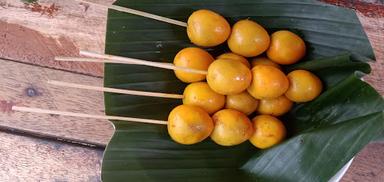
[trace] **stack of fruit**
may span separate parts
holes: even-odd
[[[217,13],[207,10],[198,10],[189,17],[187,32],[190,39],[194,44],[203,47],[210,47],[219,45],[227,41],[228,47],[231,52],[221,54],[216,59],[203,49],[195,47],[189,47],[182,50],[175,56],[174,61],[175,66],[207,71],[207,75],[186,72],[178,70],[174,73],[183,82],[190,83],[184,90],[183,104],[173,109],[168,118],[168,130],[172,139],[181,144],[195,144],[210,136],[213,141],[220,145],[231,146],[239,144],[248,140],[255,146],[262,149],[268,148],[281,142],[286,137],[286,129],[283,123],[278,117],[283,115],[291,109],[294,103],[308,102],[319,96],[322,90],[322,82],[317,76],[306,70],[296,70],[285,75],[283,66],[293,64],[304,58],[306,51],[306,46],[302,38],[292,32],[285,30],[275,32],[270,35],[261,25],[249,19],[237,21],[231,28],[227,21]],[[248,115],[255,115],[252,120],[248,119]]]

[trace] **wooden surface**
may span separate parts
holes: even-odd
[[[53,69],[36,66],[0,59],[0,102],[16,103],[21,106],[26,106],[50,109],[77,112],[82,112],[101,115],[104,114],[103,96],[102,92],[98,92],[55,86],[47,84],[47,80],[56,80],[93,85],[102,85],[102,79]],[[81,118],[65,117],[53,115],[44,115],[15,112],[17,113],[0,114],[0,127],[14,128],[28,132],[36,133],[69,140],[100,145],[105,145],[109,140],[113,133],[113,128],[111,123],[106,120],[85,119]],[[2,107],[3,111],[7,107],[5,103]]]
[[[103,68],[101,64],[85,63],[73,63],[55,62],[52,58],[56,55],[77,55],[78,49],[83,49],[103,53],[104,47],[106,16],[107,9],[91,6],[73,1],[41,0],[36,4],[26,4],[18,0],[0,0],[0,146],[0,181],[76,181],[99,181],[102,147],[106,145],[113,132],[113,128],[107,120],[94,120],[20,113],[9,113],[9,107],[16,103],[20,105],[64,110],[100,114],[104,112],[102,93],[57,87],[46,84],[45,80],[52,79],[96,85],[102,85]],[[376,1],[338,1],[326,0],[329,2],[351,7],[358,7],[358,15],[375,50],[377,62],[372,63],[373,73],[364,78],[370,83],[384,96],[384,30],[383,5]],[[366,147],[356,158],[342,181],[384,181],[384,143],[374,143]],[[100,3],[110,4],[114,0],[93,0]],[[372,8],[376,11],[369,13]],[[75,145],[71,143],[81,143]]]
[[[59,182],[89,181],[91,182],[100,181],[100,176],[101,162],[103,150],[99,149],[64,143],[62,142],[46,140],[32,137],[18,135],[2,132],[0,132],[0,181],[8,182],[27,181],[55,181]]]

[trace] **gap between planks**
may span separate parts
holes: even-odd
[[[112,125],[108,120],[100,119],[76,118],[56,116],[54,115],[42,115],[26,113],[17,113],[7,112],[7,105],[12,103],[22,106],[36,107],[74,112],[78,112],[102,115],[104,111],[103,93],[98,92],[53,86],[48,84],[46,80],[57,79],[71,81],[81,80],[83,83],[91,85],[102,85],[103,79],[99,78],[66,72],[48,68],[44,68],[0,59],[0,86],[0,112],[0,127],[17,129],[22,131],[31,132],[31,134],[72,141],[77,141],[81,143],[87,143],[100,146],[106,145],[113,134],[114,130]]]

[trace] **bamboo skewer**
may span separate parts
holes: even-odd
[[[55,57],[55,60],[60,61],[72,61],[97,62],[112,63],[127,64],[131,64],[142,65],[166,69],[183,71],[191,73],[202,74],[206,75],[207,71],[192,69],[184,67],[175,66],[174,64],[166,63],[161,63],[143,60],[132,58],[128,58],[124,57],[105,54],[101,54],[88,51],[84,51],[80,50],[80,55],[92,57],[93,58],[89,58],[67,57]]]
[[[181,99],[183,98],[183,95],[175,94],[162,93],[154,92],[136,91],[132,90],[120,89],[104,87],[91,86],[65,82],[52,80],[49,80],[48,83],[53,85],[60,86],[75,88],[89,90],[99,91],[104,92],[115,93],[131,95],[143,96],[156,97],[164,98]]]
[[[26,107],[12,106],[12,110],[14,111],[25,112],[33,113],[46,114],[50,114],[66,116],[78,117],[85,118],[104,119],[113,120],[126,121],[151,124],[156,124],[167,125],[167,121],[148,119],[137,118],[129,117],[114,116],[102,115],[96,115],[81,113],[70,112],[53,110],[49,110],[37,108]]]
[[[75,0],[79,2],[91,4],[97,6],[111,9],[126,13],[133,14],[139,16],[141,16],[152,19],[168,23],[184,27],[187,27],[187,23],[181,21],[168,18],[160,16],[145,12],[128,8],[115,5],[104,5],[96,3],[83,0]]]

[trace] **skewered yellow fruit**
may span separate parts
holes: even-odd
[[[242,56],[238,55],[234,53],[224,53],[217,57],[217,59],[230,59],[234,60],[239,61],[249,68],[251,67],[249,61],[245,58]]]
[[[246,115],[238,111],[231,109],[224,109],[214,114],[212,118],[215,126],[213,131],[211,135],[211,139],[216,143],[223,146],[230,146],[237,145],[249,139],[252,135],[254,131],[252,124],[249,119]]]
[[[214,126],[213,122],[209,114],[202,109],[196,106],[180,105],[173,109],[169,115],[168,120],[168,132],[172,139],[177,142],[181,144],[189,145],[190,144],[194,144],[202,141],[206,138],[212,133]]]
[[[258,106],[257,111],[261,114],[265,114],[275,116],[280,116],[286,113],[292,108],[293,102],[287,98],[283,95],[276,98],[268,99],[261,99]]]
[[[265,149],[273,146],[279,143],[285,138],[286,134],[286,129],[283,123],[278,119],[272,116],[268,115],[259,115],[252,119],[253,125],[255,131],[251,138],[249,139],[252,144],[258,148],[263,149]]]
[[[249,88],[248,87],[248,92],[254,97],[258,99],[266,99],[275,98],[280,96],[284,94],[287,90],[289,86],[289,82],[287,78],[283,72],[277,68],[272,66],[258,65],[259,66],[255,66],[252,70],[253,76],[252,82]]]
[[[201,107],[203,109],[210,114],[212,114],[219,110],[223,108],[225,104],[225,96],[217,93],[212,90],[206,82],[195,82],[197,83],[192,83],[190,84],[185,88],[184,93],[183,104],[188,105],[192,105]]]
[[[291,100],[295,102],[307,102],[312,100],[319,96],[322,90],[322,83],[320,79],[315,75],[308,71],[304,70],[296,70],[291,72],[287,75],[287,76],[290,82],[290,84],[289,88],[285,94],[286,97]]]
[[[218,45],[225,42],[228,38],[231,32],[231,28],[229,24],[225,19],[225,18],[218,14],[212,11],[203,9],[202,10],[198,10],[192,13],[187,22],[187,32],[188,36],[192,43],[197,44],[195,45],[206,47],[210,47]]]
[[[185,48],[178,52],[174,59],[174,65],[176,66],[194,69],[199,70],[207,70],[209,66],[214,60],[214,58],[206,51],[202,49],[194,47],[187,47],[189,48]],[[188,83],[196,82],[204,80],[207,76],[203,74],[190,73],[183,71],[179,70],[175,70],[176,77],[182,81]]]
[[[271,44],[268,50],[267,49],[267,54],[268,58],[275,62],[279,64],[285,65],[294,64],[305,56],[306,48],[306,46],[303,40],[297,35],[289,31],[288,31],[282,30],[284,31],[278,31],[272,34],[271,37]]]
[[[240,62],[238,61],[226,59],[218,59],[211,64],[208,69],[207,80],[210,87],[216,92],[225,95],[237,94],[243,92],[250,84],[252,79],[252,75],[250,69]]]
[[[281,70],[281,66],[276,63],[265,57],[257,57],[253,59],[252,59],[251,63],[252,67],[254,67],[258,65],[262,65],[271,66],[275,67]]]
[[[234,109],[238,111],[242,112],[247,115],[249,115],[253,113],[257,109],[259,102],[258,100],[253,97],[246,91],[242,92],[243,93],[232,95],[227,95],[226,100],[226,104],[225,108],[230,109]]]
[[[267,50],[270,44],[270,37],[267,32],[262,26],[251,20],[241,20],[234,24],[231,34],[228,40],[228,45],[231,51],[237,54],[247,57],[252,57],[257,56]]]

